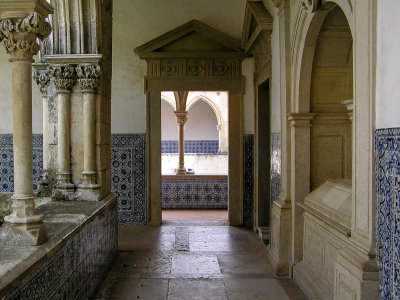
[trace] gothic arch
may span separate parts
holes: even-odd
[[[325,19],[335,6],[341,9],[345,16],[353,36],[353,22],[352,7],[348,0],[332,0],[330,1],[325,1],[317,11],[313,13],[310,13],[299,6],[299,18],[298,23],[300,28],[294,39],[292,53],[293,68],[292,72],[294,79],[294,85],[292,91],[292,102],[291,107],[292,113],[308,113],[310,109],[310,89],[312,68],[317,40]]]
[[[218,125],[220,125],[223,123],[223,119],[222,114],[218,106],[210,99],[209,98],[202,95],[200,96],[198,96],[191,101],[187,108],[187,111],[189,111],[192,106],[197,102],[199,101],[203,101],[209,105],[211,107],[215,114],[217,119]]]
[[[172,107],[175,112],[176,110],[176,105],[175,101],[174,101],[168,97],[164,95],[162,95],[161,98],[161,100],[165,101],[167,103]]]

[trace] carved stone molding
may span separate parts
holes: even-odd
[[[148,59],[148,76],[155,77],[229,77],[236,77],[241,75],[241,60],[233,58],[234,59],[217,58],[213,59],[203,58],[168,58],[164,59]]]
[[[306,10],[308,13],[312,13],[316,12],[320,5],[320,0],[301,0],[301,4],[302,8]]]
[[[180,126],[184,126],[187,121],[187,118],[188,114],[185,110],[185,112],[179,112],[175,111],[174,113],[176,117],[177,122]]]
[[[257,71],[271,60],[272,49],[271,48],[271,35],[267,32],[261,32],[258,37],[252,48],[250,49],[250,53],[254,56],[255,60],[255,65]]]
[[[3,43],[7,52],[15,56],[16,55],[24,57],[31,57],[37,54],[40,49],[40,45],[37,43],[36,38],[43,40],[51,33],[51,25],[42,17],[36,13],[33,13],[22,19],[4,19],[0,21],[0,39]]]
[[[75,78],[75,68],[71,65],[54,65],[50,67],[50,75],[55,85],[57,90],[67,90],[71,91],[73,86],[74,86],[75,81],[74,76]]]
[[[36,83],[39,87],[42,94],[45,95],[47,94],[47,88],[50,82],[50,78],[49,71],[47,70],[35,70],[33,74],[33,78]]]
[[[102,71],[100,65],[84,64],[80,65],[79,64],[76,68],[75,67],[78,78],[78,82],[80,85],[82,90],[85,91],[92,91],[96,90],[99,86],[100,82],[100,78],[102,74]]]

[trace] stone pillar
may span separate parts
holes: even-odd
[[[31,228],[27,225],[23,228],[15,227],[12,231],[20,236],[19,241],[24,244],[37,245],[48,239],[42,223],[43,216],[37,213],[35,207],[33,188],[32,157],[32,68],[33,56],[37,54],[41,46],[36,42],[37,37],[42,40],[51,33],[51,25],[44,20],[53,9],[44,1],[39,1],[32,11],[20,9],[14,1],[3,2],[0,11],[0,40],[2,40],[7,52],[11,54],[12,72],[13,108],[13,142],[14,164],[14,189],[12,213],[4,218],[5,222],[16,224],[39,224],[35,228]],[[37,8],[40,14],[35,11]]]
[[[61,192],[65,196],[72,200],[74,196],[74,190],[75,186],[71,182],[70,150],[70,94],[75,81],[74,78],[74,66],[61,64],[51,66],[50,70],[50,74],[54,82],[56,89],[57,105],[58,111],[57,116],[58,120],[57,127],[57,136],[58,140],[57,147],[57,190]]]
[[[291,128],[291,174],[292,192],[291,196],[292,202],[292,227],[291,244],[292,246],[291,255],[292,253],[291,262],[292,267],[302,260],[303,254],[303,228],[304,224],[303,217],[303,211],[299,205],[310,192],[310,175],[311,157],[310,153],[311,135],[311,122],[315,115],[312,113],[295,113],[288,116]]]
[[[175,98],[176,104],[176,111],[174,112],[177,120],[178,125],[179,137],[178,143],[179,149],[179,164],[176,170],[176,175],[183,175],[187,174],[187,172],[184,163],[184,126],[187,120],[188,111],[187,113],[186,108],[187,97],[189,92],[187,91],[174,91]]]
[[[50,78],[47,67],[47,64],[38,63],[34,64],[35,71],[33,75],[33,78],[39,87],[42,94],[43,119],[43,174],[41,184],[41,186],[46,186],[49,181],[50,155],[49,151],[48,132],[48,121],[49,117],[48,110],[48,98],[47,89],[50,82]]]
[[[100,197],[100,185],[97,184],[96,163],[96,92],[99,86],[99,79],[101,75],[101,69],[99,65],[87,64],[83,64],[76,67],[76,71],[78,76],[78,81],[83,93],[83,118],[84,156],[82,179],[82,183],[79,185],[81,200],[98,201]]]
[[[290,68],[291,64],[290,41],[290,0],[273,0],[274,5],[278,8],[279,26],[280,88],[281,118],[281,191],[278,197],[278,201],[274,201],[271,216],[271,235],[270,250],[268,254],[273,267],[274,272],[279,275],[288,275],[290,270],[291,230],[292,226],[291,213],[292,206],[290,197],[291,191],[291,148],[290,129],[287,114],[291,112],[291,75]]]

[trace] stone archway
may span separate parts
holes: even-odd
[[[145,79],[145,91],[147,95],[147,180],[147,211],[149,225],[161,225],[161,121],[160,117],[161,107],[161,91],[225,91],[229,92],[228,116],[229,132],[228,136],[229,142],[229,179],[228,184],[229,188],[228,199],[229,216],[228,220],[230,225],[242,225],[243,221],[243,173],[242,158],[243,132],[243,105],[244,79],[241,74],[241,63],[244,57],[244,53],[240,47],[240,42],[196,20],[193,20],[135,49],[136,53],[147,62],[147,75]]]

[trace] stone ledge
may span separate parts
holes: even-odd
[[[48,289],[44,286],[34,292],[34,296],[30,295],[29,299],[40,299],[73,290],[77,293],[90,293],[97,286],[86,287],[87,281],[81,280],[82,287],[70,280],[79,270],[75,272],[82,264],[96,270],[91,274],[84,273],[79,276],[95,276],[96,281],[101,281],[103,275],[95,272],[107,272],[108,266],[117,253],[117,199],[115,195],[111,194],[102,201],[98,202],[51,202],[38,207],[37,211],[45,216],[44,222],[49,238],[47,242],[37,247],[27,246],[8,246],[0,245],[0,298],[11,299],[20,297],[35,289],[38,283],[44,281],[48,284]],[[92,252],[99,257],[94,258],[87,254]],[[60,258],[65,259],[66,265],[59,261]],[[76,284],[72,289],[69,284]],[[58,274],[50,274],[54,271]]]

